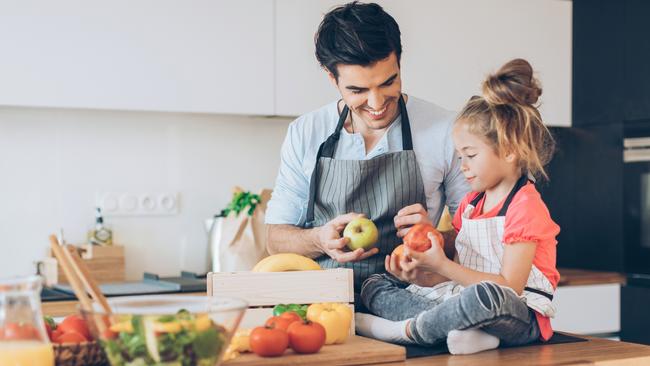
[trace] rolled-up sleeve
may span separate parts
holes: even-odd
[[[272,196],[267,208],[265,219],[266,224],[283,224],[300,225],[304,218],[308,196],[309,188],[309,177],[306,176],[302,168],[304,157],[304,142],[297,129],[295,121],[289,125],[288,131],[281,149],[281,161],[279,170]]]

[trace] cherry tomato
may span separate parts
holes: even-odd
[[[277,329],[281,329],[285,331],[286,331],[291,324],[297,320],[289,319],[286,317],[279,316],[275,316],[268,318],[264,326]]]
[[[0,331],[0,339],[9,340],[26,340],[39,339],[38,331],[31,324],[17,323],[7,323]]]
[[[74,330],[69,330],[64,332],[58,337],[53,341],[56,343],[77,343],[86,342],[89,340],[80,333]]]
[[[290,347],[297,353],[309,354],[318,352],[324,344],[326,339],[326,329],[320,324],[315,322],[305,321],[303,322],[295,322],[290,325],[288,331]]]
[[[57,329],[59,329],[64,333],[65,333],[71,330],[75,331],[81,334],[84,338],[88,340],[92,340],[92,337],[88,327],[85,321],[81,316],[75,314],[67,316],[58,326]]]
[[[249,340],[249,344],[253,352],[258,355],[264,357],[273,357],[282,355],[288,347],[289,339],[287,332],[281,329],[277,329],[266,327],[256,327],[251,332]]]

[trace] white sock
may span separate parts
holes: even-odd
[[[498,338],[478,329],[469,329],[467,330],[453,330],[448,333],[447,342],[448,348],[450,353],[456,355],[477,353],[486,350],[498,348],[500,342]]]
[[[407,344],[414,344],[415,342],[408,337],[406,331],[406,327],[409,320],[399,321],[393,321],[369,314],[363,313],[355,313],[355,329],[357,334],[368,337],[392,343]]]

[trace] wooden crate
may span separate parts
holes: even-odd
[[[121,282],[125,280],[125,258],[123,246],[100,246],[87,244],[80,246],[78,250],[82,259],[88,267],[92,276],[98,283]],[[63,284],[70,284],[61,267],[55,258],[50,253],[50,257],[43,259],[39,265],[39,271],[45,278],[46,285]]]
[[[267,318],[272,316],[272,308],[278,304],[307,304],[327,302],[347,303],[354,312],[353,269],[338,268],[334,269],[311,271],[269,272],[210,272],[207,277],[207,290],[208,296],[220,296],[240,298],[248,302],[249,307],[244,316],[240,328],[251,328],[263,325]],[[354,316],[350,332],[354,335]]]

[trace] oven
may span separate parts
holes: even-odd
[[[624,173],[623,184],[623,213],[624,218],[623,222],[625,250],[625,269],[628,274],[650,275],[650,121],[643,123],[635,123],[625,127],[624,138],[623,169]]]

